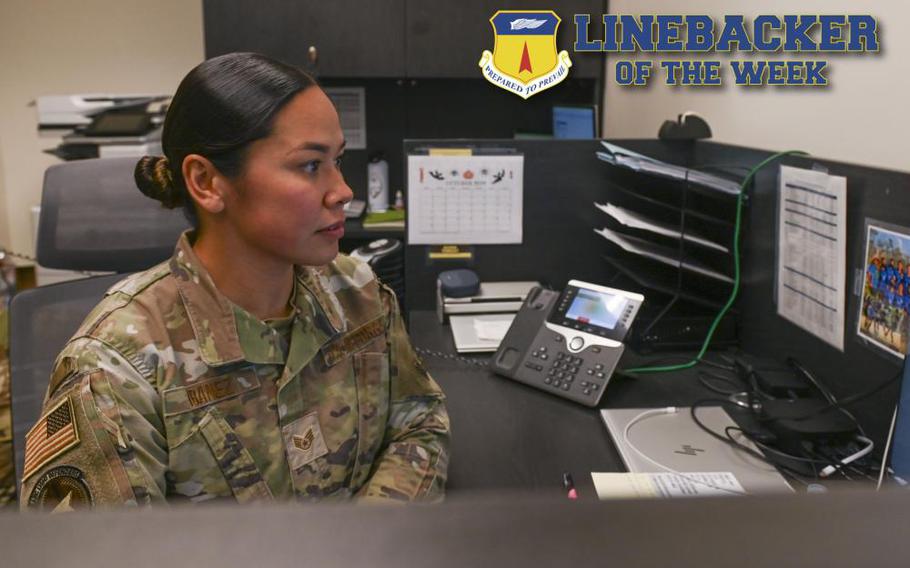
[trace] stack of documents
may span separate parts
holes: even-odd
[[[686,270],[724,282],[732,284],[733,279],[693,259],[680,260],[678,252],[674,249],[652,243],[640,238],[624,235],[606,228],[595,229],[595,232],[630,253],[645,257],[674,267]]]
[[[605,151],[596,153],[598,158],[610,164],[630,169],[637,172],[647,173],[662,177],[688,182],[733,195],[739,195],[741,187],[739,183],[699,171],[662,162],[609,143],[602,140]]]
[[[698,472],[676,473],[665,472],[653,473],[606,473],[592,472],[591,476],[599,499],[626,499],[660,497],[687,497],[744,495],[746,492],[732,472]]]
[[[632,212],[609,203],[603,204],[594,203],[596,207],[609,215],[620,224],[631,228],[644,230],[657,234],[677,239],[681,239],[724,253],[730,252],[728,248],[691,232],[682,233],[678,227],[652,220],[638,213]]]

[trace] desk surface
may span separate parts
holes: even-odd
[[[354,219],[345,219],[345,239],[371,239],[387,238],[391,237],[396,238],[403,239],[405,234],[405,228],[375,228],[371,229],[363,227],[363,217]]]
[[[625,470],[597,410],[578,405],[494,374],[489,370],[462,362],[427,356],[423,362],[445,392],[452,426],[452,456],[449,473],[448,491],[453,494],[468,491],[524,490],[555,496],[563,495],[561,481],[563,472],[572,473],[582,499],[593,499],[595,494],[589,472],[617,472]],[[647,375],[635,379],[616,376],[610,381],[600,407],[654,407],[672,405],[687,406],[712,394],[701,386],[694,371]],[[415,311],[410,314],[410,335],[415,346],[445,353],[456,353],[449,328],[438,323],[435,312]],[[635,365],[636,356],[628,351],[619,366]],[[488,354],[477,359],[489,359]]]

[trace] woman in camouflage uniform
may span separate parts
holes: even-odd
[[[236,501],[306,499],[438,500],[442,497],[447,471],[449,426],[443,395],[411,349],[393,293],[380,283],[367,265],[337,253],[343,230],[343,204],[353,197],[338,168],[345,144],[336,111],[326,95],[301,71],[255,54],[231,54],[202,62],[183,79],[169,108],[163,132],[164,157],[145,157],[137,164],[136,179],[141,190],[167,207],[184,206],[196,229],[181,236],[172,259],[114,285],[66,346],[56,362],[42,417],[28,435],[22,497],[24,506],[62,510],[82,504],[98,506],[229,499]]]

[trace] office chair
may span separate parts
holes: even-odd
[[[148,268],[170,257],[180,233],[190,226],[180,210],[167,210],[138,192],[133,177],[136,158],[109,158],[64,163],[50,167],[45,174],[38,230],[37,258],[39,265],[50,268],[115,273],[26,290],[16,295],[10,305],[10,344],[11,404],[17,485],[21,484],[25,435],[39,417],[44,396],[56,356],[90,311],[110,287],[130,273]]]
[[[133,174],[137,158],[106,158],[63,163],[47,168],[44,181],[37,242],[37,258],[41,266],[58,269],[125,273],[143,270],[170,257],[180,233],[190,226],[181,210],[166,210],[159,203],[142,195],[135,185]]]

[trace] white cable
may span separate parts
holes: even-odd
[[[746,495],[746,492],[716,485],[706,481],[686,474],[669,467],[655,460],[647,455],[632,442],[630,438],[630,431],[635,424],[647,418],[665,414],[673,414],[679,411],[676,407],[667,407],[663,408],[650,409],[643,412],[634,417],[626,426],[623,432],[624,442],[643,459],[656,466],[670,473],[672,473],[697,484],[704,485],[717,490],[738,495]]]
[[[883,481],[888,469],[889,454],[895,430],[898,409],[895,407],[887,439],[882,458],[882,461],[875,491],[880,491]]]
[[[874,447],[874,442],[870,439],[863,436],[856,436],[856,440],[867,444],[866,446],[855,453],[841,460],[836,464],[829,465],[822,469],[819,475],[821,478],[827,477],[838,470],[839,468],[848,464],[870,453]]]

